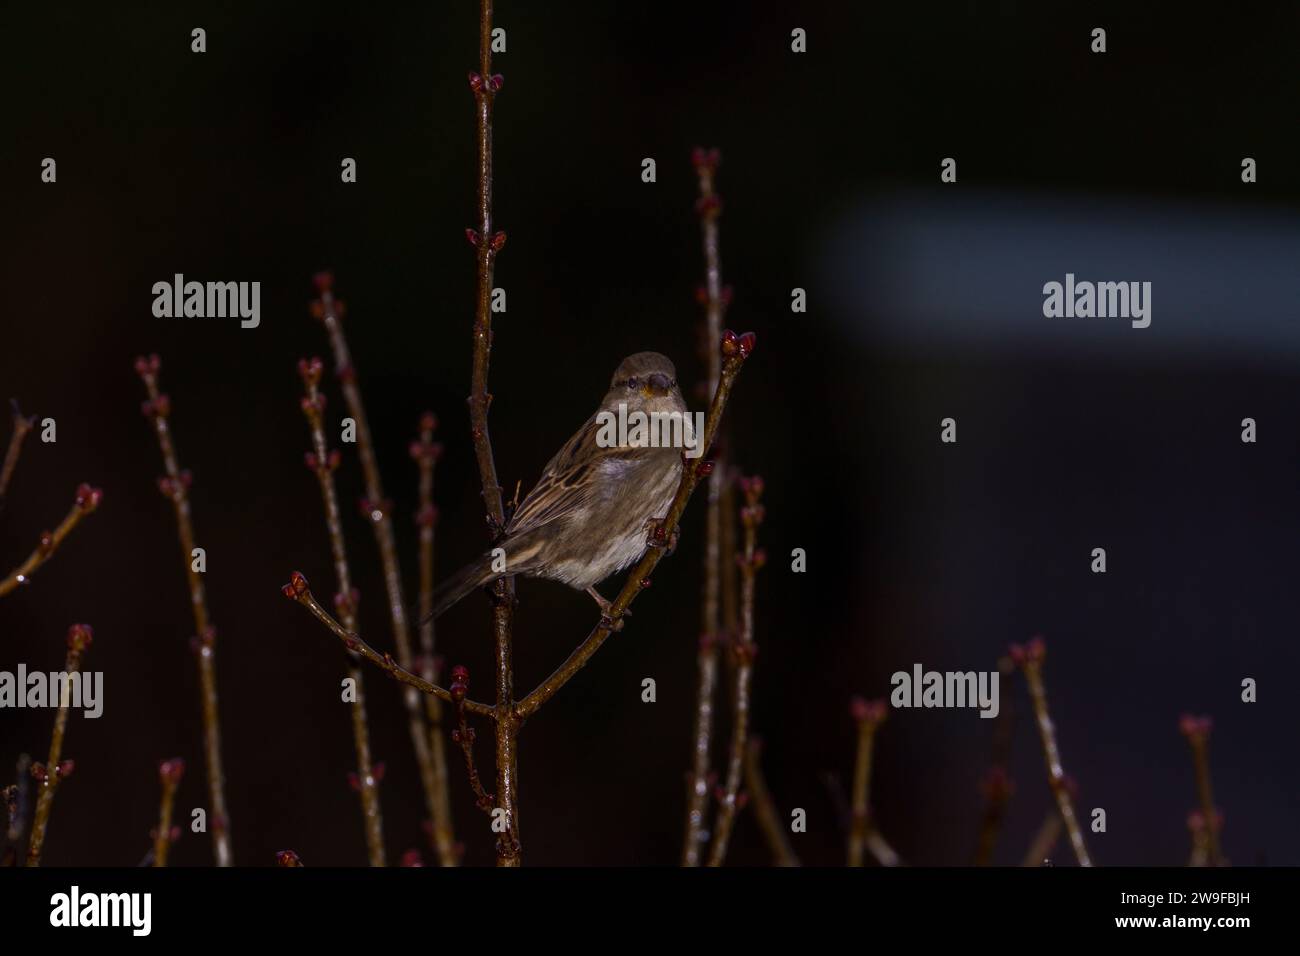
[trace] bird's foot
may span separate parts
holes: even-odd
[[[675,525],[670,535],[663,530],[667,518],[649,518],[644,525],[647,535],[647,546],[654,548],[666,548],[665,556],[673,554],[677,546],[680,536],[680,528]]]
[[[596,602],[602,611],[601,626],[609,630],[618,631],[623,628],[623,617],[631,617],[631,611],[626,609],[616,618],[612,615],[613,602],[606,599],[592,586],[585,590]]]

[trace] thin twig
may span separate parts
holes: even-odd
[[[699,866],[706,834],[712,729],[719,660],[720,624],[719,596],[723,574],[734,583],[734,569],[720,562],[723,489],[728,486],[725,462],[718,461],[708,480],[702,592],[695,727],[692,742],[692,767],[688,780],[688,796],[682,860],[684,866]],[[718,390],[723,360],[717,346],[722,334],[722,318],[727,304],[722,286],[717,219],[721,209],[714,190],[714,177],[720,158],[717,150],[696,149],[692,155],[699,182],[700,199],[696,206],[700,220],[705,263],[706,282],[696,294],[705,308],[701,351],[708,367],[705,396],[712,396]],[[734,584],[729,592],[734,602]]]
[[[359,593],[352,584],[333,473],[339,465],[339,452],[327,450],[323,421],[326,398],[318,389],[323,366],[319,358],[299,361],[299,371],[306,392],[301,405],[309,426],[313,449],[305,458],[306,466],[316,475],[321,492],[338,590],[334,599],[344,627],[351,632],[357,631],[357,608]],[[356,777],[363,815],[370,866],[386,866],[377,776],[372,760],[369,729],[364,692],[364,676],[357,653],[349,652],[349,678],[353,683],[354,693],[350,709],[354,743],[358,761]]]
[[[896,867],[901,865],[901,860],[898,854],[885,839],[878,829],[873,826],[868,829],[865,839],[867,848],[882,867]]]
[[[454,702],[451,692],[400,667],[390,653],[380,654],[357,634],[345,628],[322,607],[312,593],[307,579],[299,572],[292,572],[289,584],[283,585],[282,594],[305,607],[351,650],[356,652],[382,669],[395,679],[424,693],[433,695],[448,703]],[[466,699],[465,706],[470,713],[492,717],[496,712],[494,706]]]
[[[159,359],[157,355],[137,358],[134,368],[145,384],[149,397],[142,405],[143,414],[152,421],[159,443],[166,474],[158,480],[159,489],[173,504],[196,630],[193,643],[199,667],[205,758],[211,806],[210,823],[217,866],[229,866],[233,863],[222,765],[215,654],[217,632],[211,622],[202,576],[193,566],[195,542],[188,491],[191,481],[190,471],[179,469],[169,427],[170,399],[158,389]]]
[[[29,783],[31,759],[27,753],[21,753],[16,762],[16,782],[5,789],[4,793],[7,816],[7,824],[3,854],[0,858],[0,866],[14,866],[18,864],[21,851],[21,840],[27,824],[27,819],[30,808]]]
[[[719,801],[719,809],[709,856],[709,865],[716,868],[724,862],[739,803],[738,797],[743,773],[743,763],[748,731],[753,664],[757,651],[754,635],[754,608],[757,571],[766,563],[765,553],[756,546],[758,528],[764,519],[764,509],[761,503],[764,482],[759,476],[737,480],[746,501],[740,512],[741,522],[744,528],[744,551],[737,559],[741,573],[740,614],[740,629],[728,644],[735,668],[732,730],[727,775]]]
[[[460,746],[465,764],[470,785],[476,799],[476,806],[490,815],[493,811],[495,804],[495,796],[484,789],[478,772],[473,752],[473,746],[475,739],[475,731],[468,726],[465,703],[469,677],[467,668],[458,664],[451,671],[452,682],[451,687],[457,721],[457,727],[452,734],[453,741]]]
[[[398,663],[406,670],[413,668],[410,629],[392,518],[393,504],[385,495],[363,400],[342,324],[346,306],[333,296],[333,276],[323,271],[314,278],[320,298],[312,304],[312,313],[322,321],[330,340],[337,375],[348,412],[355,424],[356,445],[367,495],[360,503],[360,510],[370,523],[379,552]],[[437,806],[437,786],[425,721],[418,692],[408,689],[403,695],[409,733],[415,753],[428,814],[434,816]]]
[[[184,761],[178,758],[160,762],[159,775],[162,791],[161,795],[158,827],[154,834],[153,867],[166,867],[168,852],[171,844],[179,835],[179,828],[174,828],[171,823],[175,793],[181,781],[184,771]]]
[[[79,674],[83,655],[92,642],[92,630],[88,625],[74,624],[69,629],[67,639],[67,652],[64,670],[69,679],[62,683],[49,754],[46,764],[34,763],[31,767],[31,774],[40,787],[33,819],[26,866],[35,867],[40,865],[49,816],[56,790],[73,772],[74,761],[61,759],[63,742],[71,703],[72,675]]]
[[[626,611],[639,593],[650,584],[650,576],[667,549],[662,547],[650,547],[629,574],[622,589],[598,624],[559,667],[518,703],[514,711],[520,720],[530,717],[549,700],[585,665],[614,630],[621,629]],[[724,359],[723,372],[706,417],[702,447],[707,450],[711,446],[736,377],[755,345],[755,334],[747,332],[740,336],[726,329],[722,343]],[[671,537],[699,480],[709,475],[713,469],[713,461],[702,460],[689,467],[689,459],[666,516],[655,531],[655,539]]]
[[[1203,841],[1205,865],[1212,867],[1221,865],[1220,832],[1220,815],[1214,804],[1208,757],[1208,739],[1212,729],[1212,720],[1209,716],[1198,717],[1184,714],[1180,720],[1180,730],[1187,739],[1192,750],[1198,795],[1200,803],[1200,813],[1203,826],[1199,837]],[[1194,828],[1193,837],[1198,836]]]
[[[1014,717],[1011,695],[1006,695],[995,721],[992,762],[980,786],[985,800],[974,863],[978,866],[991,865],[997,839],[1005,813],[1006,805],[1015,790],[1008,772]],[[1003,656],[998,663],[1000,677],[1005,681],[1014,669],[1014,665],[1008,656]]]
[[[24,416],[16,399],[11,399],[13,429],[3,462],[0,466],[0,511],[3,510],[6,492],[19,458],[24,440],[35,424],[35,416]]]
[[[780,867],[798,867],[800,863],[790,843],[785,826],[779,814],[762,773],[761,764],[762,741],[757,737],[751,737],[747,747],[745,761],[745,786],[754,806],[754,814],[776,865]]]
[[[46,531],[41,533],[37,547],[21,565],[0,581],[0,597],[5,595],[30,582],[32,576],[38,568],[51,558],[65,538],[76,528],[83,518],[96,510],[103,498],[102,491],[87,484],[81,484],[77,489],[72,507],[62,521],[53,532]]]
[[[419,469],[419,509],[415,518],[419,531],[419,557],[420,671],[425,680],[432,684],[437,682],[438,660],[435,654],[435,623],[432,615],[434,578],[434,540],[438,513],[433,501],[435,467],[443,447],[432,439],[438,422],[431,411],[421,417],[419,439],[411,443],[410,452]],[[436,697],[425,695],[424,700],[428,722],[434,803],[430,826],[434,846],[441,866],[456,866],[460,860],[452,823],[445,742],[442,731],[442,706]]]
[[[853,782],[847,855],[847,866],[860,868],[864,863],[864,852],[872,825],[870,818],[870,787],[875,733],[888,714],[883,700],[868,701],[862,698],[855,698],[851,703],[851,711],[857,726],[858,736]]]
[[[490,353],[492,344],[491,303],[496,256],[507,241],[504,232],[494,230],[492,214],[493,171],[493,108],[496,95],[504,85],[502,76],[491,72],[492,0],[480,0],[479,70],[469,74],[469,84],[475,98],[477,154],[477,229],[468,229],[465,234],[476,250],[476,290],[471,393],[468,400],[472,435],[489,525],[495,536],[504,530],[506,523],[502,491],[498,479],[488,425],[488,410],[492,398],[488,390]],[[519,866],[521,861],[521,843],[519,835],[517,737],[520,725],[514,714],[512,624],[516,602],[513,576],[499,579],[491,586],[496,699],[495,732],[498,806],[506,812],[507,831],[497,843],[498,866]]]
[[[1045,645],[1041,638],[1035,637],[1026,646],[1012,645],[1009,656],[1023,672],[1027,682],[1040,734],[1050,789],[1055,797],[1062,820],[1073,850],[1080,866],[1092,866],[1061,761],[1053,723],[1050,717],[1042,674],[1042,663],[1045,656]]]
[[[1209,840],[1208,829],[1204,813],[1198,810],[1189,812],[1187,819],[1187,824],[1191,838],[1192,845],[1187,866],[1192,867],[1205,867],[1209,865]]]
[[[1063,827],[1060,812],[1053,810],[1048,813],[1036,834],[1020,865],[1026,867],[1037,867],[1050,864],[1050,856],[1061,835]]]

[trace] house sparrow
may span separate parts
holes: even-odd
[[[682,448],[652,446],[651,435],[660,430],[648,427],[640,436],[635,430],[636,414],[673,414],[683,422],[681,434],[687,443],[699,441],[677,384],[675,369],[669,358],[657,352],[640,352],[627,357],[618,367],[600,407],[547,464],[539,481],[514,512],[494,548],[504,549],[504,558],[490,551],[445,581],[434,594],[434,607],[428,619],[438,616],[473,590],[510,574],[552,579],[588,592],[606,614],[611,603],[594,590],[597,583],[637,561],[649,545],[648,533],[665,514],[681,479]],[[611,443],[612,421],[619,421],[621,404],[629,427]]]

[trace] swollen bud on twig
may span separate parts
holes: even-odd
[[[276,862],[278,867],[303,867],[304,865],[297,853],[291,850],[283,850],[276,853]]]
[[[185,765],[184,760],[180,758],[174,758],[167,760],[161,761],[159,765],[159,773],[160,779],[164,786],[175,787],[180,783],[184,773]]]
[[[143,378],[150,375],[156,375],[160,368],[160,357],[156,354],[152,354],[147,357],[142,356],[135,359],[134,366],[135,372]]]
[[[850,703],[850,711],[853,718],[858,724],[878,724],[884,721],[887,715],[887,708],[884,699],[868,700],[859,696],[852,699]]]
[[[299,373],[303,380],[305,385],[312,386],[318,384],[323,370],[323,361],[318,357],[308,358],[299,359],[298,366]]]
[[[1045,657],[1045,643],[1040,636],[1035,636],[1025,645],[1011,644],[1008,652],[1014,664],[1021,667],[1031,663],[1040,663]]]
[[[453,699],[457,702],[463,701],[467,695],[469,675],[467,668],[462,665],[454,665],[451,671],[451,682],[449,690]]]
[[[332,291],[334,282],[334,278],[331,272],[326,270],[322,270],[313,276],[313,284],[319,294],[323,295]]]
[[[1212,729],[1213,721],[1209,716],[1198,717],[1190,714],[1185,714],[1180,717],[1179,726],[1180,732],[1191,741],[1195,742],[1207,739]]]
[[[70,650],[80,653],[90,646],[93,641],[93,630],[89,625],[81,624],[73,624],[69,629],[67,637],[67,645]]]
[[[705,170],[712,171],[716,169],[720,163],[720,150],[716,148],[708,149],[701,147],[695,147],[692,151],[691,161],[696,170]]]
[[[290,582],[282,587],[282,593],[287,597],[291,599],[296,600],[309,591],[309,584],[305,576],[296,571],[291,574]]]
[[[724,331],[721,346],[722,355],[727,358],[738,357],[743,360],[751,354],[756,344],[756,335],[752,332],[748,332],[738,335],[733,331],[728,329]]]

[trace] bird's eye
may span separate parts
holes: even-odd
[[[632,377],[627,380],[626,384],[628,389],[636,389],[639,385],[639,381],[637,377]]]

